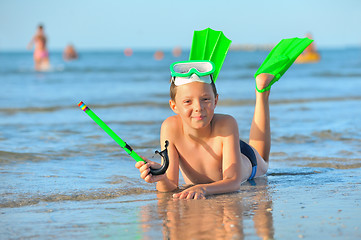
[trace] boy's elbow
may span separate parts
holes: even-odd
[[[228,184],[228,188],[230,192],[237,191],[240,189],[240,186],[242,182],[243,182],[241,177],[236,176],[228,178],[229,182]]]
[[[156,187],[157,191],[162,192],[172,192],[178,189],[179,188],[175,186],[173,187],[165,187],[167,188],[161,187],[157,185]]]
[[[178,189],[178,186],[176,184],[172,183],[170,181],[166,184],[159,182],[156,184],[156,187],[157,191],[162,192],[170,192],[174,191]]]
[[[233,182],[232,187],[233,191],[238,191],[240,188],[240,186],[242,182],[240,179],[237,179]]]

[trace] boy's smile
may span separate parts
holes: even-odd
[[[194,129],[200,129],[208,126],[212,119],[214,114],[214,110],[219,96],[214,96],[213,90],[211,85],[206,83],[197,82],[194,82],[183,85],[177,87],[177,92],[175,97],[175,101],[170,100],[170,105],[173,111],[179,115],[184,123],[185,123],[190,127]]]

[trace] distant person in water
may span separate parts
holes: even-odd
[[[310,52],[314,53],[312,52],[317,52],[315,46],[314,42],[310,44],[304,51],[304,53],[308,53]],[[312,39],[314,38],[312,36],[311,33],[307,33],[306,36],[307,38]]]
[[[300,63],[298,64],[307,63],[316,63],[320,61],[321,57],[320,55],[317,51],[314,42],[312,42],[303,52],[296,60],[295,63]],[[307,38],[312,39],[313,39],[311,34],[307,32],[306,36]]]
[[[67,61],[74,60],[78,58],[77,52],[76,51],[73,45],[69,44],[69,46],[68,44],[64,50],[63,55],[64,60]]]
[[[49,69],[50,65],[49,60],[49,55],[48,51],[46,47],[47,39],[45,35],[43,25],[39,24],[38,28],[36,33],[28,45],[28,49],[32,49],[33,45],[35,46],[33,56],[36,70],[41,71]]]

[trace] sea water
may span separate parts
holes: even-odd
[[[152,51],[135,51],[132,57],[125,57],[121,51],[80,52],[78,60],[64,63],[60,52],[50,52],[51,70],[44,72],[34,72],[31,52],[0,52],[0,234],[2,239],[67,239],[71,238],[150,239],[240,239],[258,239],[262,237],[284,239],[310,237],[340,237],[352,239],[361,237],[361,227],[359,223],[361,190],[361,48],[321,50],[321,62],[314,64],[294,64],[280,80],[273,85],[270,98],[272,142],[269,172],[267,176],[243,184],[239,192],[215,196],[203,201],[173,201],[170,193],[156,193],[155,185],[146,183],[141,179],[132,159],[76,105],[82,100],[120,136],[140,154],[157,161],[154,151],[161,148],[159,141],[160,125],[165,118],[174,114],[169,107],[169,65],[174,61],[187,60],[186,53],[176,59],[167,51],[163,60],[154,60]],[[232,115],[237,119],[241,138],[247,142],[253,114],[255,99],[253,75],[268,53],[264,51],[247,52],[230,50],[216,84],[220,97],[216,112]]]

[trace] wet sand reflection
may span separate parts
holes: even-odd
[[[250,235],[256,235],[263,239],[274,239],[274,233],[272,211],[272,200],[268,191],[267,178],[258,178],[251,182],[247,182],[241,186],[240,192],[211,197],[205,200],[172,200],[172,194],[166,193],[158,193],[158,203],[155,210],[155,205],[149,205],[142,207],[141,212],[142,229],[144,234],[143,239],[153,239],[150,235],[161,221],[163,235],[163,239],[243,239]]]

